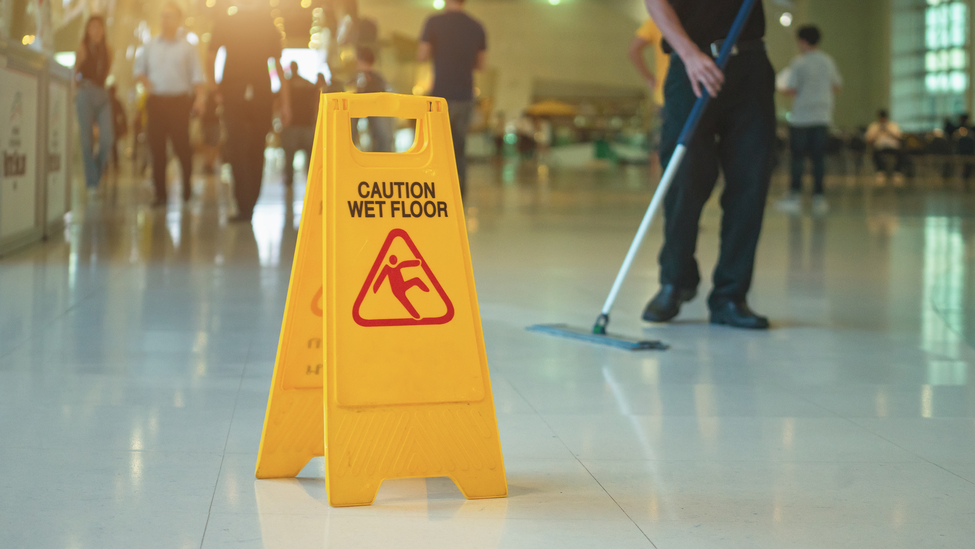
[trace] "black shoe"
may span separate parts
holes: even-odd
[[[768,329],[770,325],[768,319],[753,312],[744,301],[738,302],[733,302],[729,301],[711,308],[710,322],[713,324],[725,325],[733,327],[749,329],[762,330]]]
[[[692,300],[696,295],[696,289],[679,289],[677,286],[668,284],[663,286],[647,305],[642,315],[642,320],[650,322],[666,322],[672,319],[678,315],[682,303]]]

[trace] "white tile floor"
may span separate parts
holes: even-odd
[[[272,173],[252,226],[226,225],[226,185],[199,178],[194,203],[162,212],[145,209],[145,192],[126,178],[109,197],[77,213],[62,237],[0,259],[0,548],[449,547],[863,548],[970,547],[975,534],[975,305],[973,198],[957,190],[866,190],[833,180],[833,214],[821,219],[768,212],[751,303],[772,318],[776,329],[760,334],[708,326],[703,296],[686,307],[678,322],[668,326],[642,326],[637,315],[655,287],[659,226],[655,228],[613,315],[612,330],[666,340],[673,347],[665,352],[633,353],[526,332],[525,326],[545,321],[591,326],[649,197],[646,169],[538,172],[532,165],[474,166],[469,227],[510,492],[507,499],[468,501],[445,479],[387,481],[373,507],[334,510],[327,505],[321,459],[314,460],[297,479],[256,481],[253,474],[302,198],[285,196]],[[704,217],[699,256],[706,278],[715,259],[718,211],[712,202]]]

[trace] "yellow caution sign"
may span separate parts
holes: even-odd
[[[308,178],[279,344],[256,470],[257,478],[295,477],[311,458],[324,455],[323,389],[324,385],[322,251],[323,238],[322,209],[322,184],[324,173],[324,135],[317,131],[308,168]],[[318,128],[322,127],[324,104],[324,99],[320,103]]]
[[[315,452],[312,439],[297,441],[285,436],[277,447],[270,448],[282,429],[296,434],[312,427],[314,418],[283,416],[299,406],[296,399],[284,399],[287,403],[275,409],[275,400],[280,393],[299,393],[311,386],[309,353],[305,355],[307,324],[297,319],[307,317],[309,280],[318,273],[324,289],[321,309],[324,315],[326,483],[331,506],[370,505],[385,478],[450,476],[467,498],[504,497],[507,489],[449,126],[446,102],[442,99],[388,94],[328,94],[323,98],[313,159],[324,151],[324,178],[309,179],[309,186],[325,186],[322,211],[323,257],[307,249],[317,239],[306,232],[311,192],[307,195],[258,466],[258,477],[278,476],[277,471],[297,472]],[[351,120],[374,115],[416,119],[416,141],[406,153],[362,153],[351,142]],[[307,262],[321,258],[324,267],[314,272]]]

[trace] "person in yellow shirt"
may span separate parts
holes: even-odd
[[[670,60],[668,55],[663,52],[661,44],[663,35],[652,19],[648,19],[637,31],[629,49],[629,57],[654,94],[654,101],[659,105],[663,105],[663,86]],[[654,71],[648,67],[644,54],[644,50],[649,47],[653,47],[653,61]]]

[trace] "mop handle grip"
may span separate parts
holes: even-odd
[[[739,36],[747,21],[755,4],[755,0],[744,0],[735,20],[722,44],[716,64],[723,73],[729,61]],[[707,90],[702,90],[702,95],[697,100],[678,139],[678,144],[687,146],[711,98]]]

